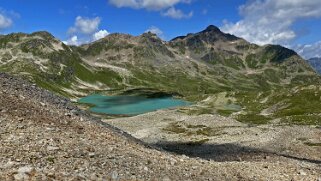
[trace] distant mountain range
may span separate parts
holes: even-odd
[[[320,74],[321,74],[321,57],[315,57],[317,58],[312,58],[308,60],[307,60],[312,67]]]
[[[278,45],[270,45],[260,46],[250,43],[243,39],[220,31],[217,27],[211,25],[201,32],[193,33],[175,38],[170,41],[163,41],[153,33],[145,33],[139,36],[133,36],[126,34],[111,34],[95,42],[77,47],[64,44],[47,32],[38,32],[30,34],[16,33],[0,36],[0,71],[25,77],[42,87],[67,97],[75,99],[99,91],[117,93],[134,89],[149,89],[179,95],[189,100],[203,103],[202,110],[197,108],[197,112],[218,112],[229,115],[236,111],[228,106],[235,104],[241,105],[243,109],[240,120],[250,119],[251,116],[258,120],[268,120],[284,116],[276,115],[286,107],[288,99],[282,99],[278,100],[280,96],[290,95],[295,88],[313,85],[319,85],[321,79],[309,64],[294,51]],[[260,111],[271,108],[267,113]]]

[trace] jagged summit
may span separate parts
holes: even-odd
[[[205,32],[221,32],[221,30],[217,27],[213,25],[209,25],[204,31]]]
[[[218,41],[234,41],[242,39],[240,38],[235,36],[227,33],[222,32],[219,28],[213,25],[209,25],[207,28],[202,31],[193,34],[189,33],[188,35],[184,36],[179,36],[175,38],[174,38],[169,42],[172,42],[184,40],[189,41],[187,40],[198,41],[204,41],[211,44]]]
[[[142,34],[139,36],[137,36],[143,38],[154,39],[161,40],[160,36],[159,38],[158,35],[149,31],[147,32],[146,32]]]
[[[211,41],[215,41],[219,40],[226,41],[235,41],[241,39],[241,38],[235,36],[227,33],[222,32],[219,28],[213,25],[210,25],[204,30],[196,34],[203,36],[203,38],[209,39]]]
[[[140,36],[156,36],[158,35],[150,31],[149,31],[144,33]]]
[[[180,36],[176,37],[169,41],[172,42],[177,40],[181,40],[189,37],[192,37],[198,34],[211,33],[225,34],[222,32],[221,32],[219,28],[213,25],[209,25],[207,28],[200,32],[196,33],[188,33],[188,34],[184,36]]]

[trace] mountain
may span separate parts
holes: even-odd
[[[111,34],[95,42],[77,47],[73,46],[67,46],[47,32],[37,32],[32,34],[16,33],[0,37],[0,71],[22,76],[47,89],[75,100],[81,97],[97,91],[110,94],[128,93],[146,89],[154,91],[179,95],[185,99],[198,103],[201,106],[195,106],[187,113],[200,114],[217,112],[224,115],[231,115],[242,121],[253,122],[264,122],[278,118],[284,118],[284,121],[292,121],[293,116],[287,110],[305,109],[300,115],[308,116],[318,110],[305,108],[319,103],[312,97],[309,105],[305,104],[307,100],[306,95],[310,92],[315,93],[318,89],[310,89],[311,85],[319,86],[321,79],[306,61],[299,56],[296,52],[278,45],[272,45],[260,46],[252,44],[241,38],[221,32],[217,27],[211,25],[201,32],[193,33],[175,38],[170,41],[163,41],[153,33],[145,33],[139,36],[134,36],[126,34]],[[301,117],[294,119],[300,123]]]
[[[307,60],[310,65],[320,74],[321,74],[321,58],[319,57],[315,57],[317,58],[312,58],[308,60]]]

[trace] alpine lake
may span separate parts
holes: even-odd
[[[178,107],[183,106],[188,106],[193,103],[186,101],[169,96],[152,97],[139,95],[120,95],[110,96],[99,94],[92,94],[82,98],[78,100],[78,103],[90,105],[89,111],[94,112],[92,113],[111,115],[133,116],[162,109],[166,109]]]

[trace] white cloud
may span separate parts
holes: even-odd
[[[77,46],[81,44],[78,39],[78,36],[75,35],[73,36],[69,39],[65,41],[63,41],[64,44],[69,45],[76,45]]]
[[[163,39],[164,39],[164,35],[163,31],[159,29],[159,28],[155,26],[152,26],[146,30],[145,33],[151,32],[151,33],[155,34],[159,37]]]
[[[10,28],[8,27],[12,26],[13,22],[12,19],[1,13],[0,14],[0,30],[3,29]]]
[[[101,22],[101,18],[100,17],[90,18],[78,16],[75,20],[74,26],[70,27],[68,31],[69,39],[63,42],[68,45],[74,45],[78,46],[82,44],[89,43],[100,39],[106,37],[104,36],[110,35],[108,31],[103,29],[99,30],[99,26]]]
[[[110,34],[107,30],[101,30],[99,31],[95,33],[94,33],[92,37],[94,41],[101,39],[105,37]]]
[[[70,28],[68,32],[71,34],[78,33],[87,34],[91,34],[98,30],[99,25],[101,21],[101,18],[97,17],[90,19],[92,18],[89,18],[78,16],[75,21],[74,26]]]
[[[163,17],[164,16],[170,17],[175,19],[190,18],[193,16],[193,12],[191,11],[190,13],[186,14],[182,11],[173,7],[170,8],[165,12],[162,13]]]
[[[109,3],[119,8],[125,7],[129,8],[138,9],[145,9],[155,11],[160,11],[165,10],[161,14],[164,16],[170,17],[176,19],[189,18],[193,16],[193,12],[191,11],[190,13],[186,14],[181,10],[175,8],[175,5],[182,3],[188,4],[192,2],[192,0],[109,0]]]
[[[117,7],[127,7],[137,9],[159,10],[166,9],[175,6],[176,4],[183,3],[189,3],[192,1],[190,0],[109,0],[109,3],[116,6]]]
[[[227,22],[225,21],[222,30],[224,31],[244,38],[251,42],[259,44],[288,44],[293,40],[298,37],[296,33],[292,28],[293,24],[299,20],[303,19],[312,18],[316,18],[321,17],[321,5],[320,0],[249,0],[247,4],[240,6],[240,15],[244,18],[236,23]]]
[[[316,57],[321,57],[321,41],[317,42],[313,44],[301,45],[294,46],[293,49],[297,51],[301,56],[307,59],[313,58]]]

